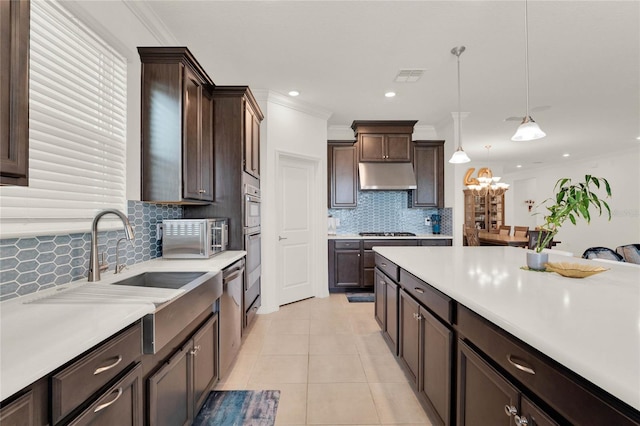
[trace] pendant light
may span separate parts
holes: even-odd
[[[461,108],[460,81],[460,55],[466,50],[465,46],[460,46],[452,48],[451,53],[457,57],[457,67],[458,101],[458,115],[457,119],[458,139],[458,144],[457,149],[452,156],[448,163],[459,164],[470,162],[470,159],[467,155],[462,148],[461,139],[462,141],[461,128]]]
[[[538,124],[531,118],[529,111],[529,75],[528,52],[528,13],[527,0],[525,0],[525,68],[526,90],[526,114],[516,132],[511,139],[513,141],[526,141],[539,139],[544,137],[547,135],[540,128]]]

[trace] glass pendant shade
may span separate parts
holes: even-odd
[[[527,141],[540,139],[546,136],[546,133],[542,131],[537,123],[529,116],[528,116],[523,119],[522,124],[518,128],[515,134],[511,139],[513,141]]]
[[[454,153],[451,158],[450,157],[449,163],[456,164],[460,164],[470,162],[470,158],[468,156],[463,150],[460,146]]]

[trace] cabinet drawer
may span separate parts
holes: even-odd
[[[453,300],[431,286],[407,272],[400,269],[400,283],[403,288],[426,307],[436,315],[449,324],[453,324]]]
[[[261,296],[258,296],[257,298],[251,307],[246,311],[245,316],[245,326],[249,326],[255,318],[256,315],[258,310],[261,305]]]
[[[640,420],[638,412],[628,408],[628,416],[604,401],[612,400],[611,396],[605,393],[574,373],[557,364],[544,355],[515,338],[460,304],[458,311],[458,332],[464,337],[528,389],[573,424],[594,424],[637,425]]]
[[[81,404],[97,391],[114,378],[142,354],[142,338],[140,322],[118,336],[101,345],[59,372],[53,375],[51,380],[52,392],[52,419],[54,424],[58,422]]]
[[[359,249],[360,247],[360,241],[358,240],[334,240],[334,245],[335,249]]]
[[[375,265],[388,276],[394,281],[397,282],[399,277],[399,267],[384,257],[377,253],[375,253]]]
[[[77,417],[68,424],[71,426],[82,426],[86,425],[97,426],[111,426],[115,425],[124,426],[142,426],[143,401],[142,378],[142,363],[137,363],[135,367],[121,379],[108,389],[91,405]]]
[[[424,239],[420,241],[420,245],[423,246],[452,246],[452,240],[448,239]]]
[[[376,246],[417,246],[417,240],[407,239],[403,239],[401,240],[363,240],[363,246],[365,250],[370,250]]]

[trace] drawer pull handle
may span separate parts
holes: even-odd
[[[99,405],[94,409],[94,413],[96,413],[106,408],[107,408],[113,404],[119,399],[123,392],[123,391],[122,387],[121,387],[117,389],[117,393],[116,397],[112,400],[106,403]]]
[[[528,426],[529,424],[529,422],[526,416],[520,416],[516,415],[515,414],[514,419],[516,426]]]
[[[507,357],[508,362],[516,368],[520,370],[529,374],[535,375],[536,374],[534,370],[530,366],[524,365],[527,364],[510,354]]]
[[[112,363],[112,364],[97,368],[94,372],[94,375],[96,375],[113,368],[119,364],[122,360],[122,356],[118,355],[116,358],[115,362]]]
[[[424,294],[424,289],[416,287],[414,287],[414,289],[417,293],[422,294]]]
[[[381,263],[382,268],[383,267],[386,267],[388,265],[385,263]]]

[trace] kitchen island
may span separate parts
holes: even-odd
[[[399,267],[398,279],[400,291],[412,292],[414,282],[422,281],[429,289],[434,289],[438,297],[451,302],[450,314],[438,316],[438,311],[426,306],[426,311],[434,313],[458,339],[451,343],[457,347],[457,370],[464,369],[465,351],[459,348],[468,344],[491,360],[493,347],[504,341],[528,349],[543,359],[542,364],[551,366],[574,381],[625,413],[637,424],[640,410],[640,268],[628,264],[598,263],[610,270],[584,279],[565,278],[555,273],[523,271],[526,250],[510,247],[373,247],[384,262],[388,260]],[[459,396],[464,383],[458,370],[458,399],[451,407],[460,418],[464,403]],[[550,254],[549,262],[594,263],[581,259]],[[543,404],[549,404],[552,411],[563,411],[544,395],[534,395]],[[513,377],[527,396],[527,373],[523,377]],[[486,324],[492,331],[487,334],[479,333],[476,324]],[[500,371],[509,378],[509,371],[500,369],[505,360],[499,358],[496,362]],[[528,375],[539,381],[543,380],[543,374],[539,371]],[[565,420],[570,414],[563,413],[556,417]],[[397,316],[402,330],[402,311]],[[475,341],[469,336],[480,336],[480,340]],[[402,342],[398,354],[402,358]],[[381,267],[377,257],[375,266]]]

